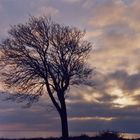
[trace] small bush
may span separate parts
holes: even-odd
[[[115,131],[102,131],[104,132],[100,132],[99,135],[98,135],[95,137],[99,140],[123,140],[123,139],[120,133],[119,133]]]

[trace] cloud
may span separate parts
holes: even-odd
[[[134,74],[129,74],[127,71],[123,70],[115,70],[117,71],[105,73],[97,72],[96,73],[93,77],[94,77],[92,83],[89,87],[85,86],[83,86],[77,89],[72,90],[70,94],[72,97],[71,96],[68,100],[70,101],[67,103],[77,103],[82,102],[84,101],[88,103],[107,104],[111,107],[113,107],[124,108],[128,106],[132,106],[139,105],[139,99],[140,98],[136,99],[136,96],[140,95],[140,81],[139,76],[140,74],[138,72]]]
[[[69,125],[70,123],[70,130],[75,131],[86,131],[86,132],[99,130],[103,130],[110,129],[112,130],[112,126],[113,126],[113,130],[117,130],[123,132],[135,132],[139,133],[137,122],[139,122],[140,121],[139,118],[140,114],[139,111],[136,111],[137,109],[139,110],[139,105],[135,106],[131,106],[124,108],[120,108],[110,107],[110,105],[105,104],[101,104],[89,103],[89,104],[82,102],[83,103],[75,104],[70,104],[71,108],[72,109],[68,110],[71,119]],[[137,128],[135,129],[131,129],[130,125],[134,126],[136,125]],[[112,118],[112,119],[109,120],[109,118]],[[79,110],[79,112],[76,111]],[[108,117],[108,120],[105,119],[107,119]],[[78,119],[79,117],[79,121]],[[84,126],[85,124],[85,128]],[[74,108],[76,109],[73,109]],[[76,120],[78,121],[75,121]],[[130,124],[129,123],[130,121]]]
[[[51,6],[43,6],[39,8],[37,14],[37,15],[42,16],[54,16],[58,14],[59,12],[59,10]]]
[[[112,24],[123,23],[125,19],[124,17],[123,19],[124,12],[125,14],[125,9],[126,7],[124,3],[118,1],[114,1],[110,0],[111,1],[105,1],[107,2],[102,4],[102,3],[99,5],[95,5],[97,6],[93,8],[95,8],[93,12],[93,15],[89,22],[89,24],[95,27],[100,28],[106,27],[112,25]]]
[[[131,26],[132,22],[136,23],[139,20],[136,18],[137,21],[135,22],[133,18],[129,16],[130,11],[133,13],[133,10],[129,10],[133,3],[126,5],[126,3],[116,3],[113,1],[108,1],[111,3],[107,4],[109,3],[101,4],[103,3],[98,3],[97,7],[95,7],[95,13],[93,9],[93,16],[91,16],[91,22],[93,22],[92,26],[90,26],[89,33],[87,30],[87,38],[91,40],[95,43],[95,51],[93,51],[93,55],[91,55],[91,64],[94,68],[96,65],[96,68],[100,71],[104,71],[102,72],[107,73],[110,71],[125,69],[128,73],[136,73],[139,66],[138,60],[140,55],[138,52],[139,52],[140,48],[139,43],[140,45],[139,36],[140,38],[138,31],[139,31],[139,27],[137,25]],[[113,15],[113,17],[109,17],[112,16]]]
[[[73,4],[74,3],[82,1],[80,0],[62,0],[62,1]]]
[[[140,88],[140,73],[137,73],[129,75],[127,72],[122,70],[123,71],[117,71],[111,74],[110,77],[114,79],[115,79],[122,89],[127,90],[130,92],[134,90],[136,90]]]
[[[9,25],[25,21],[29,13],[30,14],[39,16],[42,15],[51,15],[56,19],[60,17],[58,20],[69,25],[77,25],[82,29],[86,28],[87,31],[85,39],[93,42],[94,47],[89,60],[90,65],[94,68],[93,80],[91,86],[73,87],[68,93],[67,104],[69,120],[69,127],[71,132],[86,132],[102,130],[106,129],[117,130],[125,132],[135,132],[140,133],[140,128],[139,124],[140,120],[140,111],[139,107],[140,91],[140,66],[139,62],[140,54],[140,23],[140,14],[139,16],[140,9],[139,0],[127,1],[129,0],[88,0],[84,1],[76,0],[61,0],[59,3],[57,0],[51,1],[38,0],[30,1],[26,0],[22,2],[15,0],[14,2],[4,1],[2,8],[4,9],[4,13],[0,13],[3,20],[0,21],[1,26],[0,31],[0,37],[3,38],[4,33]],[[50,112],[48,108],[48,99],[46,102],[44,97],[30,109],[21,109],[19,104],[3,102],[0,103],[0,127],[6,129],[23,130],[21,129],[31,130],[35,129],[46,130],[52,133],[59,132],[61,128],[59,119],[57,112]],[[114,118],[107,121],[105,121],[110,118]]]

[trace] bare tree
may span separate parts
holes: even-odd
[[[31,17],[26,24],[20,24],[12,26],[8,33],[9,33],[8,38],[2,41],[0,50],[1,74],[3,77],[3,81],[8,88],[13,90],[16,94],[12,95],[13,98],[20,101],[27,100],[31,103],[43,94],[48,94],[53,104],[57,110],[59,114],[61,119],[62,129],[62,135],[63,139],[67,139],[69,135],[68,132],[67,113],[65,100],[66,96],[67,90],[71,85],[77,84],[83,84],[88,80],[88,76],[90,75],[92,70],[87,66],[86,62],[86,58],[90,51],[92,46],[91,44],[83,39],[85,32],[73,27],[66,26],[58,24],[54,22],[49,18],[39,17],[41,18]]]

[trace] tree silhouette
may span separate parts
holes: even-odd
[[[69,136],[68,132],[67,113],[65,100],[66,96],[67,90],[71,85],[77,84],[84,84],[88,80],[88,76],[91,74],[92,70],[87,66],[86,62],[86,58],[90,51],[92,46],[91,44],[83,39],[85,32],[73,27],[66,26],[58,24],[54,22],[49,18],[41,17],[38,18],[34,17],[30,17],[28,22],[24,24],[20,24],[12,26],[8,33],[9,33],[8,39],[3,40],[1,44],[0,53],[1,73],[3,81],[8,88],[9,89],[14,92],[10,98],[20,101],[28,100],[30,104],[38,99],[42,94],[48,94],[53,104],[57,110],[59,114],[61,119],[62,129],[62,136],[64,140]]]

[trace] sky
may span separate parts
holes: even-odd
[[[67,104],[69,125],[70,134],[75,135],[86,133],[90,134],[91,133],[103,130],[113,130],[128,133],[136,133],[140,134],[140,61],[139,63],[140,55],[140,0],[0,0],[0,40],[4,39],[7,35],[7,32],[11,25],[14,25],[20,23],[25,23],[31,15],[38,17],[41,16],[50,16],[58,23],[77,27],[82,30],[86,30],[86,34],[85,39],[89,41],[93,44],[93,50],[91,53],[88,61],[90,65],[94,70],[92,80],[95,86],[86,86],[72,87],[68,94]],[[23,104],[2,101],[2,96],[0,102],[0,136],[7,137],[44,136],[57,136],[61,135],[61,128],[58,114],[52,107],[49,100],[44,95],[39,101],[30,108],[22,108]]]

